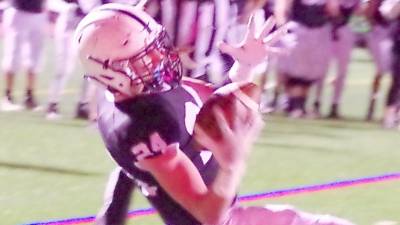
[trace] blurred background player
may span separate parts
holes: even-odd
[[[275,14],[280,22],[290,21],[288,25],[289,33],[281,42],[287,47],[288,53],[279,58],[278,69],[280,74],[282,74],[285,84],[285,91],[288,98],[288,104],[286,110],[289,117],[302,117],[306,116],[306,102],[310,87],[327,73],[329,62],[329,58],[327,54],[331,49],[331,26],[329,22],[329,18],[339,15],[339,3],[335,0],[284,0],[275,2],[276,6],[276,10]],[[318,48],[314,47],[318,42]]]
[[[367,110],[366,120],[368,121],[372,120],[375,110],[375,106],[379,93],[380,85],[382,76],[390,71],[391,61],[391,50],[392,46],[391,29],[390,22],[386,19],[382,15],[378,8],[383,4],[383,0],[365,0],[363,5],[363,9],[364,14],[368,21],[371,28],[366,37],[366,43],[371,55],[376,68],[369,98],[369,104]]]
[[[58,2],[61,8],[58,15],[55,26],[54,33],[56,56],[55,75],[52,82],[50,83],[48,104],[46,112],[46,119],[57,119],[60,117],[59,110],[59,102],[60,102],[62,93],[71,73],[74,71],[76,63],[76,51],[72,41],[74,31],[79,22],[85,14],[78,0],[67,0],[61,1]]]
[[[385,0],[381,5],[379,9],[383,16],[394,23],[394,31],[392,35],[393,45],[391,51],[392,56],[391,73],[391,83],[390,87],[388,91],[384,114],[383,123],[383,128],[398,128],[400,123],[400,117],[399,113],[400,105],[400,0]]]
[[[117,2],[127,4],[134,4],[138,2],[135,0],[110,0],[106,1],[102,0],[57,0],[59,5],[58,10],[58,15],[55,27],[54,34],[56,45],[56,70],[54,78],[49,89],[49,98],[46,113],[46,119],[56,119],[60,118],[59,107],[59,103],[61,99],[62,93],[68,80],[76,65],[76,50],[73,44],[73,34],[80,20],[91,10],[103,4],[113,2]],[[83,80],[80,91],[75,113],[75,118],[84,119],[89,119],[89,117],[96,117],[93,112],[91,103],[94,96],[94,87],[85,80]]]
[[[331,55],[326,57],[331,57],[329,61],[335,62],[336,68],[335,72],[336,74],[333,81],[333,93],[328,118],[332,118],[335,119],[340,118],[339,108],[345,86],[345,82],[351,57],[351,53],[355,42],[355,37],[353,32],[348,24],[351,17],[355,12],[359,6],[360,0],[337,0],[339,5],[339,13],[337,16],[330,18],[332,25],[331,42]],[[320,109],[323,87],[324,89],[326,74],[318,82],[316,88],[316,95],[313,107],[314,116],[320,117]]]
[[[42,58],[42,50],[45,31],[47,25],[46,0],[10,0],[10,7],[5,11],[3,16],[4,34],[3,70],[5,82],[5,95],[0,104],[0,110],[5,111],[11,111],[20,110],[21,106],[15,103],[13,94],[14,90],[14,82],[16,74],[23,68],[26,73],[26,81],[24,105],[26,109],[32,110],[37,109],[38,104],[34,95],[36,79],[39,72],[40,63]]]
[[[158,20],[166,29],[173,42],[178,49],[180,53],[184,69],[189,76],[194,77],[198,77],[204,80],[216,83],[222,82],[224,78],[222,75],[225,69],[224,64],[221,60],[219,51],[215,45],[223,40],[226,30],[230,23],[229,15],[229,0],[158,0],[160,10]]]
[[[277,65],[280,55],[286,54],[285,49],[279,54],[270,56],[268,60],[268,64],[264,66],[265,71],[263,71],[261,77],[260,84],[263,89],[263,93],[260,107],[263,113],[268,113],[276,110],[284,105],[285,97],[283,93],[284,91],[284,82],[282,78],[283,77],[279,72]],[[276,4],[277,0],[269,0],[265,1],[257,1],[262,4],[262,9],[265,20],[271,16],[273,16],[276,18],[277,22],[275,29],[283,25],[287,22],[287,18],[279,18],[279,15],[275,15],[276,7],[278,7],[282,4]],[[279,48],[283,44],[278,41],[274,46]],[[272,74],[275,77],[271,77]]]

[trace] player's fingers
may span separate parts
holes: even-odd
[[[284,25],[282,26],[272,33],[268,35],[263,39],[263,43],[270,45],[272,45],[279,41],[286,33],[287,35],[288,29],[286,25]]]
[[[270,16],[264,24],[262,30],[262,31],[259,36],[259,37],[256,38],[261,38],[262,40],[270,33],[274,26],[275,26],[276,22],[275,18],[272,16]]]
[[[177,47],[176,50],[178,53],[182,53],[183,52],[188,54],[192,53],[195,49],[194,47],[190,46],[180,46],[182,47]]]
[[[236,48],[231,45],[224,42],[221,42],[218,46],[219,50],[224,53],[230,55],[235,58],[237,54],[237,48]]]
[[[212,109],[213,111],[213,113],[216,119],[217,124],[221,131],[223,136],[228,135],[231,133],[231,129],[229,126],[229,124],[225,116],[224,117],[224,113],[220,106],[215,105]]]
[[[195,125],[194,130],[195,138],[197,142],[198,142],[204,147],[208,149],[213,149],[213,145],[214,147],[215,145],[216,140],[213,140],[207,132],[205,132],[201,126],[197,125]]]
[[[246,35],[245,36],[245,42],[249,42],[247,41],[254,39],[255,37],[256,26],[254,18],[254,14],[251,14],[251,15],[248,22]]]
[[[239,100],[235,99],[233,103],[234,105],[234,113],[233,124],[232,129],[237,132],[237,131],[241,131],[242,129],[243,124],[246,122],[247,112],[248,111],[245,107]]]
[[[262,121],[262,116],[259,112],[253,111],[251,111],[249,116],[248,119],[247,123],[248,129],[247,127],[248,132],[246,135],[253,140],[255,140],[258,136],[263,128],[265,124],[263,120]]]
[[[288,49],[277,47],[268,47],[267,45],[266,50],[269,54],[267,55],[277,55],[279,56],[288,54]]]

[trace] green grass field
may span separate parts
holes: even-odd
[[[65,118],[54,123],[45,120],[42,112],[0,113],[0,179],[0,225],[17,225],[30,223],[36,221],[44,221],[94,215],[101,205],[103,192],[108,173],[115,166],[108,157],[96,130],[88,126],[87,122],[71,119],[79,91],[80,77],[75,75],[71,80],[63,97],[61,108]],[[268,124],[258,142],[250,161],[248,172],[241,187],[241,194],[257,193],[279,189],[383,174],[400,171],[400,132],[381,129],[378,122],[370,123],[363,122],[374,68],[367,53],[363,50],[356,50],[354,55],[343,103],[342,110],[345,120],[338,121],[322,120],[296,120],[275,116],[264,117]],[[293,196],[246,203],[252,205],[259,205],[268,203],[293,204],[299,208],[318,213],[329,213],[348,218],[360,225],[371,225],[378,221],[389,220],[400,222],[400,181],[388,181],[379,183]],[[49,47],[44,72],[40,77],[38,95],[42,103],[46,103],[47,85],[54,69],[53,52]],[[129,224],[142,225],[152,225],[163,224],[156,216],[145,216],[130,220]],[[148,207],[147,202],[136,193],[132,209]],[[24,80],[24,76],[19,76],[16,97],[20,101],[22,97]],[[383,94],[379,102],[377,118],[382,115]],[[389,79],[385,78],[384,87],[386,87]],[[330,89],[324,94],[329,97]]]

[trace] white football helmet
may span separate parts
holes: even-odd
[[[152,93],[171,89],[177,86],[180,82],[182,75],[181,63],[178,54],[173,48],[163,27],[159,24],[141,8],[124,4],[111,3],[96,8],[85,17],[83,19],[78,26],[75,33],[75,41],[79,54],[80,59],[85,69],[86,77],[104,86],[112,92],[118,92],[127,96],[133,96],[142,93]]]

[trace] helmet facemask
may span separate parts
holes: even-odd
[[[122,89],[127,90],[127,88],[131,90],[140,90],[140,94],[156,93],[172,89],[179,85],[182,75],[182,66],[177,52],[173,47],[165,30],[162,30],[151,43],[146,45],[144,48],[134,55],[129,57],[125,57],[121,59],[107,60],[100,60],[88,55],[88,59],[96,63],[101,64],[104,70],[109,70],[120,75],[111,77],[105,75],[87,76],[88,77],[107,87],[110,91],[115,92]],[[123,85],[128,85],[128,87],[123,87]],[[122,93],[127,95],[126,91]]]

